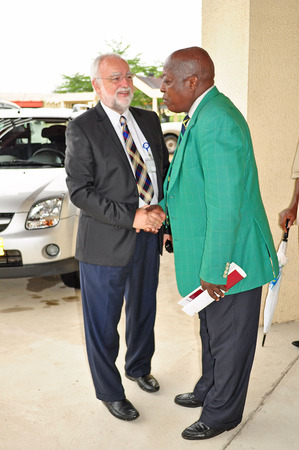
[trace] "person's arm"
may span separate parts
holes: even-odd
[[[106,196],[100,194],[95,185],[95,163],[91,144],[87,136],[81,128],[74,122],[70,122],[68,126],[66,135],[67,147],[65,163],[65,167],[67,175],[66,181],[70,194],[71,201],[79,208],[98,221],[110,225],[122,227],[129,229],[133,227],[137,230],[149,228],[156,233],[162,225],[164,218],[164,214],[161,208],[159,207],[149,209],[136,207],[136,201],[122,202],[112,200]]]
[[[296,219],[297,215],[299,196],[299,178],[296,178],[294,191],[292,199],[289,207],[281,212],[279,215],[279,224],[282,229],[286,232],[287,232],[286,221],[289,220],[288,224],[288,228],[290,228],[293,224]]]
[[[244,142],[244,132],[237,121],[229,114],[223,113],[213,117],[209,117],[205,124],[205,134],[200,137],[200,152],[204,181],[204,193],[207,212],[207,222],[202,259],[199,275],[203,283],[218,286],[218,291],[227,280],[223,279],[225,264],[232,262],[232,257],[240,226],[244,191],[244,180],[248,156]]]

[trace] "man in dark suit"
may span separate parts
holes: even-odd
[[[117,330],[124,298],[126,302],[126,349],[125,374],[131,380],[137,382],[140,388],[148,392],[156,392],[159,388],[158,382],[151,374],[151,361],[154,351],[154,326],[156,310],[156,291],[158,282],[159,260],[163,238],[160,229],[165,218],[162,208],[157,204],[163,197],[162,183],[168,168],[168,155],[158,117],[154,112],[129,107],[133,96],[133,76],[126,61],[116,54],[106,54],[96,58],[92,66],[91,76],[92,84],[100,99],[96,107],[89,110],[78,117],[69,124],[66,135],[67,144],[66,159],[67,184],[72,202],[81,209],[77,239],[76,256],[80,262],[80,274],[87,352],[96,395],[116,418],[134,421],[140,414],[126,398],[120,374],[115,364],[119,349],[119,336]]]

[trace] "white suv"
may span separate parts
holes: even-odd
[[[79,288],[78,262],[74,257],[79,213],[77,208],[71,203],[65,181],[66,176],[64,166],[65,140],[65,130],[68,123],[73,117],[81,113],[66,109],[53,108],[25,109],[0,109],[0,278],[11,278],[59,275],[67,286]]]
[[[0,99],[0,109],[20,109],[20,107],[15,103],[2,99]]]

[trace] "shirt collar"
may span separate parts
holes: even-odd
[[[123,114],[121,114],[120,114],[107,106],[101,101],[101,104],[103,108],[110,120],[114,127],[120,125],[120,119],[121,115],[122,115],[128,120],[130,117],[130,112],[128,108]]]
[[[214,85],[209,88],[202,94],[198,97],[192,105],[188,113],[189,116],[191,120],[191,118],[199,104],[211,89],[213,89]]]

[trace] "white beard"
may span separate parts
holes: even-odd
[[[133,93],[131,89],[132,88],[120,88],[116,90],[113,96],[107,94],[106,90],[103,85],[101,88],[101,99],[105,105],[121,114],[129,107],[131,102],[133,98]],[[118,93],[120,93],[121,92],[125,92],[131,94],[126,98],[118,98]]]

